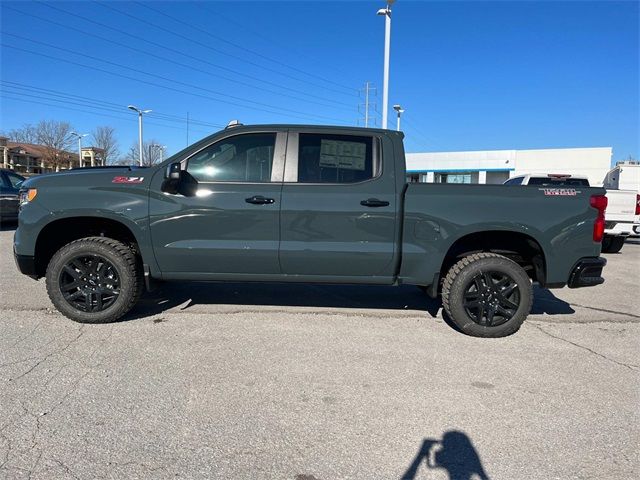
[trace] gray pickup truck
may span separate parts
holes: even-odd
[[[154,168],[117,167],[82,169],[36,177],[25,182],[21,191],[21,210],[14,242],[15,260],[21,272],[36,279],[46,277],[47,292],[57,309],[72,320],[89,323],[112,322],[124,316],[136,303],[143,291],[158,280],[281,282],[420,286],[431,297],[441,296],[445,312],[460,330],[473,336],[498,337],[515,333],[531,310],[534,281],[548,288],[593,286],[603,282],[601,275],[605,260],[599,257],[607,201],[602,188],[511,187],[498,185],[407,184],[402,132],[373,129],[286,125],[229,127],[192,145]]]

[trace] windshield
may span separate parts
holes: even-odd
[[[528,180],[528,185],[547,186],[584,186],[588,187],[589,185],[588,179],[573,178],[567,177],[563,178],[543,177],[533,177]]]

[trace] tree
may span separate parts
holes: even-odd
[[[59,170],[60,166],[67,166],[69,161],[64,152],[71,148],[73,143],[73,139],[70,134],[72,130],[71,126],[68,122],[60,121],[50,120],[48,121],[40,121],[36,127],[36,135],[37,143],[46,148],[43,156],[45,162]]]
[[[160,146],[160,142],[154,139],[153,139],[143,142],[144,162],[144,166],[151,166],[160,162],[162,158]],[[139,146],[138,142],[134,142],[129,149],[124,158],[119,161],[120,164],[139,165]]]
[[[37,142],[37,127],[33,125],[29,124],[24,124],[21,128],[9,130],[5,135],[11,141],[18,143],[24,143],[33,144]]]
[[[99,126],[93,131],[92,136],[96,147],[103,150],[103,157],[104,165],[108,165],[109,161],[115,162],[119,154],[119,146],[115,134],[115,128],[108,126]]]

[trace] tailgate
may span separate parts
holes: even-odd
[[[611,221],[629,223],[633,223],[635,219],[636,199],[636,192],[631,190],[617,190],[607,189],[606,194],[608,201],[605,217],[606,221]]]

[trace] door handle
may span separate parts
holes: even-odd
[[[359,203],[363,206],[370,207],[380,207],[389,206],[390,203],[388,201],[384,201],[373,198],[369,198],[371,199],[363,200]]]
[[[256,195],[245,199],[246,202],[249,203],[258,205],[271,204],[275,203],[275,200],[271,198],[267,198],[260,195]]]

